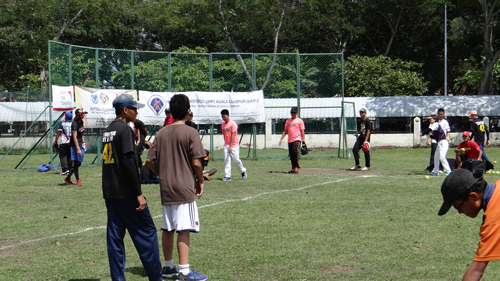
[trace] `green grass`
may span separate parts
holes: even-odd
[[[238,171],[233,166],[233,181],[227,182],[219,181],[223,176],[223,161],[210,162],[209,167],[218,169],[212,180],[206,183],[204,195],[198,201],[201,225],[201,233],[191,235],[190,264],[194,270],[208,275],[211,280],[460,280],[472,259],[478,243],[481,218],[471,219],[452,211],[443,217],[436,216],[441,203],[440,186],[445,176],[424,179],[429,153],[429,149],[389,149],[372,151],[372,170],[368,172],[345,171],[354,164],[352,159],[302,159],[300,175],[289,175],[290,164],[289,160],[244,160],[249,176],[245,182],[239,178]],[[63,178],[54,171],[39,173],[32,169],[0,171],[0,202],[2,218],[0,222],[0,280],[110,280],[105,239],[106,212],[102,195],[100,166],[91,165],[81,169],[82,187],[60,185]],[[127,280],[148,280],[131,240],[126,236]],[[158,230],[161,225],[161,209],[158,185],[142,185]],[[500,263],[491,262],[482,280],[500,280]],[[486,153],[492,160],[500,159],[500,152],[495,148],[487,148]],[[496,181],[499,176],[487,174],[485,178],[489,182]]]

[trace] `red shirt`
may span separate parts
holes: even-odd
[[[171,115],[169,119],[167,118],[166,117],[163,125],[164,127],[172,123],[174,122],[172,121],[174,121],[172,116]]]
[[[465,148],[465,155],[473,159],[478,159],[479,155],[480,148],[476,142],[469,140],[467,143],[465,142],[460,143],[458,147],[460,149]]]

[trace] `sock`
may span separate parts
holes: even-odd
[[[170,261],[165,260],[164,263],[165,267],[173,268],[175,267],[173,259],[169,260]]]
[[[179,273],[183,273],[181,274],[186,275],[190,273],[189,264],[185,265],[180,265],[179,263]]]

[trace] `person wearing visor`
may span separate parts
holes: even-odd
[[[444,201],[438,213],[439,216],[446,214],[452,206],[456,209],[459,214],[464,214],[469,217],[474,218],[483,210],[483,222],[479,230],[480,239],[478,248],[472,262],[464,275],[462,280],[480,280],[489,261],[500,259],[500,227],[498,223],[500,216],[500,180],[493,183],[488,183],[481,177],[477,179],[471,171],[464,169],[457,169],[452,172],[445,179],[441,187],[441,191]]]
[[[75,174],[76,184],[79,186],[83,186],[79,176],[79,168],[83,161],[86,149],[86,146],[84,138],[84,123],[83,119],[88,112],[84,112],[83,108],[77,108],[74,113],[75,116],[71,126],[70,150],[71,154],[71,159],[73,162],[73,167],[69,171],[66,177],[63,181],[63,183],[72,185],[73,183],[71,180],[72,175]]]

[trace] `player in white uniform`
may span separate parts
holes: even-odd
[[[450,137],[449,139],[450,127],[448,121],[444,119],[445,114],[445,110],[442,108],[438,108],[438,123],[446,135],[445,139],[438,140],[438,144],[434,158],[434,168],[432,174],[438,174],[439,172],[440,162],[444,169],[444,171],[448,176],[451,172],[451,168],[450,170],[449,164],[446,158],[447,152],[449,148],[449,143]]]

